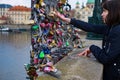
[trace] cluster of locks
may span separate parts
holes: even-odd
[[[67,24],[63,22],[57,18],[52,14],[52,11],[56,10],[60,12],[62,14],[67,17],[69,17],[69,14],[68,14],[71,9],[71,7],[68,3],[68,1],[64,0],[53,0],[53,4],[51,0],[32,0],[32,18],[34,21],[36,23],[31,26],[31,43],[30,60],[30,64],[26,64],[24,65],[28,75],[31,80],[33,80],[39,76],[38,74],[39,72],[50,73],[48,72],[56,73],[57,71],[58,70],[54,67],[54,63],[55,64],[67,55],[68,55],[70,51],[77,47],[78,48],[82,48],[83,46],[78,33],[76,29],[74,27]],[[66,13],[63,12],[65,11]]]

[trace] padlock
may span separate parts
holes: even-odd
[[[42,51],[41,51],[38,56],[38,58],[43,59],[45,57],[45,53]]]
[[[32,30],[38,30],[39,28],[39,26],[38,25],[34,25],[33,27],[32,25]]]
[[[38,58],[34,58],[34,64],[38,64]]]
[[[35,4],[35,8],[38,9],[39,9],[39,4]]]
[[[30,66],[29,71],[27,73],[29,76],[33,78],[38,76],[38,74],[36,72],[36,68],[34,66]]]
[[[45,28],[43,30],[43,35],[48,35],[49,31],[49,29]]]
[[[45,23],[40,23],[40,27],[42,28],[45,28]]]
[[[25,70],[28,71],[30,67],[30,64],[24,64]]]
[[[56,32],[58,35],[62,36],[62,31],[59,29],[57,29]]]
[[[50,49],[48,47],[44,47],[43,50],[44,53],[46,54],[50,54]]]
[[[59,37],[58,42],[58,47],[61,47],[63,43],[61,39]]]
[[[56,44],[55,40],[52,40],[52,41],[51,45],[55,47],[56,46],[58,45]]]
[[[54,35],[54,32],[52,31],[49,32],[51,33],[49,34]]]
[[[69,46],[70,45],[68,41],[66,41],[66,46]]]
[[[45,7],[47,5],[42,1],[44,0],[39,0],[39,4],[41,7]]]
[[[38,43],[42,42],[41,41],[40,37],[38,37],[36,42]]]
[[[47,43],[49,44],[52,43],[52,39],[47,39]]]
[[[47,62],[46,65],[49,66],[53,66],[53,63],[51,62]]]
[[[65,4],[66,2],[66,0],[60,0],[60,4],[61,3]]]
[[[35,53],[33,50],[31,52],[30,50],[30,54],[31,58],[34,58]]]
[[[34,58],[34,64],[38,64],[39,60],[37,56],[37,54]]]
[[[52,59],[52,57],[48,54],[45,56],[50,59]],[[51,63],[52,65],[52,62]]]
[[[50,72],[51,71],[51,67],[44,67],[44,72]]]

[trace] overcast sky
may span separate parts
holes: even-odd
[[[21,5],[29,7],[31,7],[31,0],[0,0],[0,4],[4,3],[7,4],[11,4],[13,6],[17,5]],[[79,1],[81,6],[84,1],[85,4],[87,0],[68,0],[69,4],[73,7],[71,8],[74,8],[77,1]]]

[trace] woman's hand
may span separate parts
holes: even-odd
[[[88,56],[91,52],[89,48],[86,49],[82,52],[77,55],[79,56],[87,56],[88,58]]]
[[[70,23],[71,18],[70,20],[70,18],[66,18],[62,13],[61,15],[58,11],[54,11],[53,14],[60,19],[68,23]]]
[[[61,15],[58,11],[55,11],[54,14],[55,16],[63,20],[65,19],[65,17],[62,13]]]

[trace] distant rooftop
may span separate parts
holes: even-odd
[[[8,4],[0,4],[0,8],[11,8],[12,6]]]
[[[14,6],[10,8],[9,11],[31,11],[31,8],[28,8],[24,6]]]
[[[77,0],[76,5],[80,5],[80,4]]]
[[[92,4],[96,1],[94,0],[88,0],[87,3]]]

